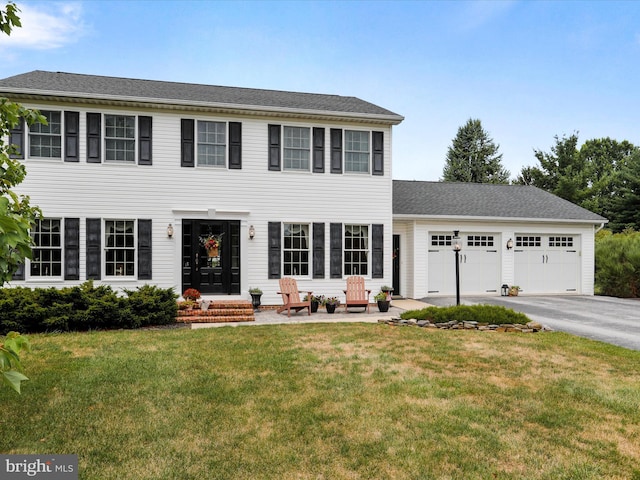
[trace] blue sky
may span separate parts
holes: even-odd
[[[437,180],[441,177],[447,150],[459,127],[470,118],[478,118],[500,148],[504,165],[515,178],[523,166],[536,164],[534,149],[550,151],[555,137],[579,132],[580,141],[606,136],[640,145],[640,1],[345,1],[262,1],[240,2],[210,1],[91,1],[67,2],[17,1],[24,27],[9,37],[0,37],[0,78],[38,69],[78,73],[356,96],[406,117],[393,133],[393,176],[397,179]]]

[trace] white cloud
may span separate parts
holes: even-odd
[[[59,48],[74,42],[83,35],[85,28],[82,16],[82,5],[78,2],[48,2],[35,4],[19,4],[20,11],[19,15],[22,27],[13,29],[11,35],[0,38],[0,48],[6,47],[41,50],[54,49]]]

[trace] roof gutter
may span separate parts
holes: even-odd
[[[138,105],[142,104],[150,106],[156,105],[213,110],[245,112],[261,112],[265,114],[273,114],[280,117],[286,114],[301,116],[320,117],[328,117],[350,119],[357,121],[373,121],[393,125],[397,125],[404,120],[404,116],[393,114],[368,114],[362,113],[305,109],[258,105],[249,105],[176,99],[165,99],[145,97],[134,97],[104,94],[98,94],[27,89],[19,88],[3,90],[1,94],[11,94],[24,96],[27,98],[36,99],[56,97],[62,99],[69,99],[99,103],[106,103],[113,102]]]
[[[536,218],[530,217],[502,217],[490,216],[450,215],[430,215],[408,214],[399,214],[393,213],[393,219],[404,220],[425,220],[448,221],[456,220],[468,222],[475,221],[475,222],[482,221],[508,223],[524,222],[557,223],[586,224],[601,225],[601,229],[608,220],[603,221],[600,219],[595,220],[579,219]]]

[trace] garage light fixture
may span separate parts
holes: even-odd
[[[169,224],[168,224],[166,232],[167,233],[167,237],[171,239],[173,237],[174,233],[174,229],[171,223]]]
[[[509,250],[513,248],[513,241],[511,238],[507,241],[506,246],[507,250]]]

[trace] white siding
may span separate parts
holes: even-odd
[[[401,271],[402,279],[408,283],[404,286],[406,295],[415,298],[423,298],[429,296],[428,272],[431,267],[428,263],[429,237],[431,233],[460,231],[460,234],[481,232],[494,234],[498,240],[497,248],[500,260],[500,282],[509,285],[514,284],[514,249],[507,250],[506,241],[511,238],[515,242],[516,233],[573,235],[579,238],[579,263],[580,273],[578,289],[575,294],[594,295],[594,270],[595,242],[593,225],[569,223],[511,222],[504,221],[495,223],[466,220],[459,221],[395,220],[394,229],[407,238],[403,250],[404,261],[402,265],[411,264],[411,267],[407,267],[407,272]],[[450,269],[455,270],[454,254],[451,250]],[[487,295],[499,295],[501,291],[495,292]],[[557,291],[558,294],[566,294],[566,291]]]
[[[325,222],[325,280],[299,279],[299,286],[319,294],[340,296],[345,285],[344,279],[329,279],[329,224],[333,222],[367,224],[384,224],[384,278],[366,281],[375,292],[380,286],[392,283],[392,263],[391,258],[392,230],[391,127],[365,123],[339,124],[281,118],[210,115],[153,110],[143,111],[65,104],[64,110],[80,112],[79,150],[81,162],[69,163],[58,160],[26,159],[27,178],[15,191],[32,196],[32,204],[40,206],[45,217],[80,217],[80,282],[58,282],[29,280],[12,284],[64,285],[82,283],[86,278],[85,250],[86,218],[119,219],[153,219],[153,280],[146,282],[134,280],[110,280],[106,282],[117,288],[131,288],[148,282],[181,291],[181,220],[186,219],[232,219],[241,221],[241,292],[246,299],[248,287],[259,287],[264,291],[263,304],[280,303],[277,280],[267,280],[267,222]],[[153,166],[86,163],[86,115],[87,111],[105,113],[152,115],[153,119]],[[180,164],[180,122],[182,118],[242,122],[242,170],[211,167],[183,168]],[[268,128],[269,124],[325,127],[325,173],[267,171]],[[356,174],[331,174],[329,161],[330,147],[329,128],[360,129],[385,132],[384,157],[386,175]],[[175,233],[172,239],[167,238],[166,231],[168,223],[174,225]],[[254,240],[248,240],[248,227],[254,225],[256,233]],[[42,105],[28,105],[45,110],[58,108]],[[104,158],[104,135],[100,151]]]

